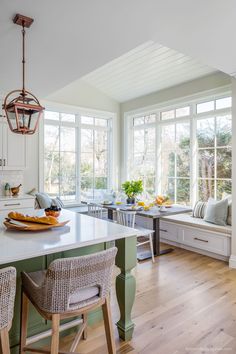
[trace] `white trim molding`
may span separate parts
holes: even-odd
[[[236,268],[236,255],[231,254],[233,255],[230,256],[229,263],[229,267],[232,268]]]

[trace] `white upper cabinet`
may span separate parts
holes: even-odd
[[[9,128],[7,122],[0,122],[0,169],[5,170],[24,170],[26,167],[26,140],[25,136],[18,134],[12,133]]]
[[[3,145],[2,140],[2,135],[3,137],[2,132],[2,126],[3,126],[2,122],[2,118],[0,118],[0,140],[1,138],[0,143],[0,169],[1,171],[3,167],[1,166],[3,166],[2,155],[3,155],[2,152]]]

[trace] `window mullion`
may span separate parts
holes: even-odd
[[[214,131],[215,135],[214,140],[214,198],[217,199],[217,136],[216,121],[216,117],[214,117]]]
[[[59,113],[59,195],[61,198],[61,181],[62,183],[61,176],[61,113]]]
[[[174,192],[175,198],[174,197],[175,201],[175,205],[177,202],[177,145],[176,141],[177,137],[177,128],[176,130],[177,125],[175,124],[174,123],[175,131],[175,154],[174,152],[175,160],[175,167],[174,182],[174,188],[175,188]]]
[[[155,158],[156,162],[155,171],[155,190],[156,194],[161,194],[162,187],[161,180],[161,152],[162,154],[161,147],[161,127],[159,123],[159,120],[157,120],[156,127],[155,126],[156,144],[156,154]]]
[[[93,199],[95,199],[95,130],[96,129],[92,128],[93,136]]]
[[[81,159],[81,120],[79,114],[76,117],[76,128],[75,126],[76,132],[76,143],[75,141],[76,147],[76,198],[80,203],[81,201]]]

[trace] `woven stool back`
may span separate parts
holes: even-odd
[[[14,304],[16,289],[16,269],[13,267],[6,267],[8,268],[0,269],[0,330],[6,327],[9,327],[13,318]]]
[[[24,287],[32,292],[34,292],[33,297],[36,301],[39,307],[45,311],[51,313],[60,313],[60,314],[86,306],[106,298],[110,291],[113,267],[115,262],[115,257],[118,249],[114,247],[104,251],[85,256],[75,257],[70,258],[58,259],[52,262],[47,270],[45,278],[41,286],[36,287],[32,287],[30,282],[32,282],[25,272],[23,273],[24,281]],[[77,293],[82,289],[88,288],[95,286],[99,288],[99,294],[94,298],[71,305],[70,302],[70,297]]]

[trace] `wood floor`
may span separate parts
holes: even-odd
[[[137,283],[137,294],[133,312],[133,319],[136,325],[134,335],[131,342],[126,343],[119,340],[115,326],[117,353],[122,354],[132,354],[136,353],[149,354],[206,354],[210,353],[225,354],[236,354],[236,270],[230,270],[227,263],[181,249],[176,248],[173,253],[156,258],[156,265],[149,261],[138,264],[135,272]],[[89,354],[103,354],[107,353],[103,323],[88,329],[88,337],[86,341],[81,341],[78,348],[78,353]],[[119,318],[115,297],[113,292],[112,297],[112,309],[114,324]],[[67,350],[71,337],[62,339],[62,348]]]

